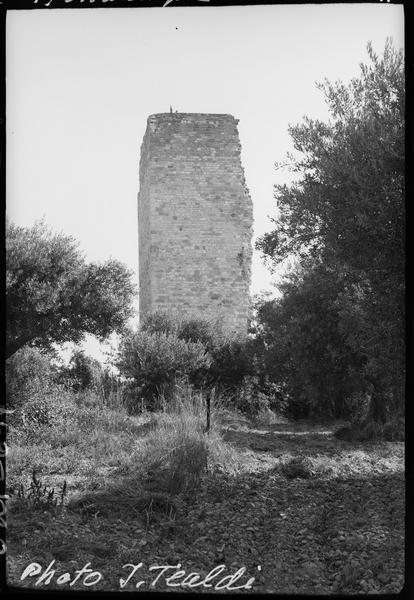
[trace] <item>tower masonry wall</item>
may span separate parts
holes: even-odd
[[[140,318],[153,311],[162,311],[189,317],[219,318],[228,331],[245,334],[247,330],[252,251],[251,241],[253,220],[251,199],[247,189],[240,157],[241,148],[237,128],[238,121],[231,115],[221,114],[166,113],[149,116],[141,150],[140,169],[140,188],[138,197]]]

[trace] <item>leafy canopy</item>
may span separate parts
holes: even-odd
[[[273,358],[273,364],[294,398],[306,394],[306,402],[319,408],[341,406],[348,395],[370,396],[374,417],[384,421],[387,412],[402,404],[405,362],[404,329],[405,243],[404,171],[405,163],[405,105],[403,52],[395,50],[388,39],[383,55],[379,58],[368,44],[369,63],[361,65],[360,76],[347,84],[325,82],[319,85],[329,106],[331,118],[327,123],[307,118],[300,124],[289,128],[296,153],[288,156],[294,180],[291,184],[274,186],[280,217],[274,221],[274,229],[260,238],[257,245],[273,267],[293,254],[298,258],[299,270],[285,278],[282,300],[269,302],[259,313],[266,346]]]
[[[289,128],[297,156],[289,155],[290,170],[301,177],[293,184],[275,186],[275,195],[280,213],[274,230],[264,235],[258,242],[258,248],[277,264],[293,252],[303,257],[317,257],[325,261],[344,262],[352,269],[367,270],[376,281],[396,268],[395,276],[402,279],[401,266],[404,249],[404,168],[405,160],[404,119],[405,103],[403,58],[402,51],[396,52],[388,40],[382,58],[378,58],[369,43],[368,48],[370,64],[361,66],[361,76],[352,80],[349,85],[326,81],[318,86],[325,95],[331,114],[331,121],[327,123],[306,118],[303,123]]]
[[[86,262],[73,237],[54,233],[41,221],[30,227],[21,227],[7,221],[6,228],[6,280],[7,326],[6,358],[10,356],[20,348],[27,344],[48,348],[54,343],[80,342],[87,332],[103,340],[114,331],[120,331],[133,312],[131,303],[135,292],[131,272],[119,261],[111,259],[102,264]]]

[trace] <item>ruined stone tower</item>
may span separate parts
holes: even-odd
[[[138,198],[140,307],[140,318],[153,311],[171,312],[189,317],[220,318],[227,331],[246,334],[247,326],[252,250],[252,203],[246,186],[240,158],[240,145],[236,118],[225,114],[163,113],[149,116],[141,150],[140,169],[140,188]]]

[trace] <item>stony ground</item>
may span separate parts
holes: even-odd
[[[43,572],[52,560],[56,573],[46,588],[119,590],[121,577],[125,582],[125,590],[134,590],[140,580],[140,590],[174,591],[193,590],[173,585],[181,582],[192,572],[204,576],[219,565],[226,565],[221,574],[210,581],[213,586],[224,577],[245,566],[245,572],[229,586],[243,586],[254,576],[249,592],[320,594],[391,593],[400,591],[404,584],[404,447],[403,443],[357,444],[336,440],[328,426],[285,423],[262,426],[245,423],[226,428],[224,436],[238,454],[241,463],[237,474],[209,473],[199,488],[166,504],[165,499],[154,494],[150,504],[143,502],[143,490],[106,491],[107,477],[122,490],[122,467],[114,465],[95,472],[92,485],[90,476],[44,475],[44,481],[57,486],[65,478],[69,484],[68,500],[77,500],[62,508],[29,507],[13,499],[9,504],[8,525],[8,580],[10,585],[33,587],[37,577],[20,578],[24,570],[32,561],[38,563]],[[77,570],[87,564],[103,576],[99,582],[88,587],[83,575],[71,586]],[[148,570],[152,566],[174,565],[179,564],[186,573],[166,583],[166,577],[180,569],[170,569],[151,587],[159,569]],[[308,470],[302,474],[283,469],[294,456],[307,460]],[[126,581],[133,567],[122,567],[128,563],[141,566],[130,580]],[[193,591],[212,592],[211,588],[200,586]],[[70,581],[56,579],[67,571]]]

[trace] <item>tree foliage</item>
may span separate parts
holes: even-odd
[[[403,59],[402,52],[396,52],[388,41],[383,57],[379,59],[368,44],[371,65],[361,65],[361,77],[355,79],[347,86],[340,82],[333,84],[326,81],[318,86],[324,94],[333,120],[327,123],[305,118],[303,123],[289,128],[297,156],[290,156],[292,172],[302,176],[295,184],[275,186],[275,196],[281,213],[275,229],[261,238],[259,247],[277,262],[294,252],[303,256],[322,257],[324,262],[345,263],[350,268],[369,272],[371,277],[381,282],[383,273],[395,272],[395,276],[402,279],[401,267],[404,251],[404,166],[405,162],[404,117],[405,105]],[[364,242],[364,252],[361,252],[360,242]]]
[[[260,338],[263,344],[263,369],[272,381],[278,382],[288,399],[288,411],[292,417],[323,416],[348,417],[353,409],[351,398],[361,390],[361,371],[364,363],[360,353],[356,350],[343,338],[341,317],[335,300],[342,291],[341,282],[336,272],[327,270],[322,266],[313,269],[298,272],[282,285],[283,295],[281,299],[268,300],[258,305],[258,318],[260,325]]]
[[[141,397],[152,402],[160,394],[168,395],[168,389],[173,387],[177,380],[190,377],[200,370],[208,368],[211,360],[202,342],[192,342],[181,339],[173,333],[141,331],[135,332],[130,331],[124,334],[120,345],[117,366],[121,374],[135,383],[138,388]]]
[[[134,292],[130,271],[119,261],[111,259],[102,264],[86,263],[74,239],[68,236],[51,232],[43,222],[36,223],[33,227],[20,227],[8,221],[6,228],[6,267],[7,332],[6,357],[10,356],[25,344],[48,347],[53,343],[80,342],[86,332],[104,340],[112,331],[120,331],[132,313],[131,304]]]
[[[387,411],[401,407],[404,383],[404,279],[405,253],[404,169],[405,163],[404,117],[405,107],[403,55],[388,40],[382,57],[378,57],[368,44],[369,63],[362,65],[360,75],[348,84],[323,82],[319,87],[324,94],[332,117],[327,123],[305,118],[303,123],[289,128],[296,154],[288,156],[296,180],[289,185],[276,185],[275,194],[280,215],[273,230],[259,240],[258,247],[275,265],[294,253],[300,258],[300,272],[286,277],[283,300],[270,302],[261,312],[267,340],[278,358],[278,365],[293,394],[305,394],[320,406],[341,402],[331,396],[357,393],[370,395],[372,416],[380,420],[387,419]],[[275,342],[269,340],[270,331]]]
[[[130,380],[132,393],[137,398],[148,400],[150,406],[154,404],[154,400],[160,395],[167,397],[172,394],[176,382],[184,379],[196,389],[210,390],[214,388],[218,391],[236,396],[243,386],[247,377],[253,375],[254,367],[251,350],[252,341],[228,335],[220,328],[219,323],[195,317],[184,318],[161,312],[156,312],[146,316],[142,321],[137,332],[127,332],[123,335],[120,346],[117,365],[122,375]]]
[[[68,365],[60,369],[60,379],[70,386],[74,391],[81,391],[88,390],[101,391],[103,387],[105,376],[105,371],[98,360],[85,354],[84,350],[76,349],[73,351]]]

